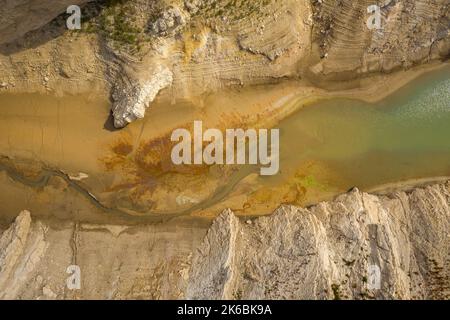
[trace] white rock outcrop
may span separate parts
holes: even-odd
[[[116,128],[121,128],[134,121],[144,117],[146,108],[147,108],[161,90],[171,85],[173,81],[173,75],[170,69],[162,65],[158,65],[151,71],[149,76],[144,79],[141,78],[129,81],[125,86],[117,86],[116,91],[113,97],[115,101],[112,108],[114,120],[114,124]]]
[[[200,248],[194,255],[187,292],[187,298],[196,299],[395,299],[450,299],[450,183],[417,189],[409,193],[398,192],[385,196],[372,195],[355,190],[341,196],[334,201],[322,203],[307,209],[284,205],[271,216],[256,219],[250,224],[240,221],[229,211],[225,211],[213,224]]]
[[[450,181],[406,191],[398,191],[383,196],[364,193],[356,189],[333,200],[307,208],[282,206],[271,216],[242,221],[229,210],[225,210],[209,227],[195,223],[168,223],[153,225],[102,225],[67,222],[31,220],[29,212],[24,211],[0,236],[0,298],[17,299],[199,299],[450,299]],[[81,290],[68,290],[66,286],[67,267],[75,264],[81,269]]]
[[[31,216],[29,211],[23,210],[19,215],[9,229],[3,232],[0,237],[0,299],[12,299],[17,297],[19,286],[26,283],[30,275],[38,266],[46,251],[47,245],[44,239],[44,228],[40,222],[32,224]]]

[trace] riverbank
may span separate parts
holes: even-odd
[[[144,118],[121,130],[112,130],[108,121],[109,109],[108,102],[94,94],[89,97],[70,96],[56,97],[36,95],[2,95],[1,132],[0,147],[11,162],[34,163],[36,176],[45,168],[79,178],[73,180],[88,198],[75,216],[85,219],[89,217],[92,201],[102,205],[94,211],[118,212],[126,216],[165,218],[183,215],[190,215],[212,219],[226,207],[233,208],[236,213],[245,216],[269,213],[282,203],[293,203],[304,206],[327,200],[355,185],[373,187],[377,177],[364,166],[366,181],[358,180],[357,175],[344,177],[342,173],[351,171],[351,166],[334,163],[319,153],[312,157],[304,155],[305,150],[316,150],[325,141],[336,144],[330,151],[337,160],[346,153],[348,157],[360,148],[370,148],[375,143],[367,140],[367,146],[358,142],[350,144],[354,135],[342,136],[349,128],[366,137],[363,122],[357,126],[351,121],[370,121],[380,115],[364,115],[372,109],[371,104],[353,108],[335,106],[328,111],[319,105],[342,103],[345,92],[352,97],[351,105],[380,98],[390,90],[374,89],[369,84],[376,87],[383,83],[391,88],[404,84],[399,79],[417,79],[409,87],[421,87],[439,74],[446,74],[448,65],[428,66],[388,76],[391,80],[381,79],[367,82],[367,87],[349,91],[328,92],[289,81],[276,85],[224,90],[218,93],[172,103],[162,97],[157,99]],[[228,128],[266,128],[281,125],[282,131],[296,139],[282,138],[282,158],[281,175],[266,181],[257,176],[253,167],[223,166],[207,166],[175,167],[170,160],[170,133],[177,128],[190,128],[194,120],[202,119],[206,127],[224,130]],[[47,215],[48,202],[42,200],[42,189],[51,186],[54,202],[60,210],[64,210],[66,182],[62,181],[38,188],[19,187],[15,181],[18,192],[15,196],[5,190],[5,204],[12,195],[13,204],[3,206],[10,212],[17,212],[26,195],[33,194],[33,213]],[[314,123],[328,119],[339,122],[339,116],[349,112],[348,124],[340,128],[332,129],[333,122],[319,130],[329,127],[336,132],[329,136],[317,137],[310,135],[321,128]],[[441,158],[442,166],[436,164],[433,172],[429,171],[426,157],[420,155],[421,169],[416,174],[449,174],[445,172],[446,155],[439,155],[434,161]],[[416,178],[399,167],[397,178],[402,180]],[[380,155],[375,154],[363,161],[375,166],[379,163]],[[391,157],[385,153],[384,160],[401,163],[403,156]],[[70,197],[78,198],[77,191],[70,188]],[[393,173],[382,179],[395,179],[395,169]],[[15,165],[20,171],[28,165]],[[378,139],[389,141],[393,138],[380,137]],[[409,139],[406,135],[404,145],[409,145]],[[4,183],[11,185],[6,175]],[[409,89],[405,92],[400,95],[407,97]],[[63,214],[67,219],[72,214]],[[55,177],[48,181],[62,179]],[[336,140],[341,135],[344,139]]]
[[[200,224],[198,219],[184,225],[179,219],[162,224],[141,224],[85,223],[59,220],[54,217],[44,220],[24,211],[0,229],[0,251],[5,253],[0,261],[0,298],[11,299],[291,299],[448,299],[450,295],[448,284],[449,272],[450,182],[413,189],[408,192],[398,191],[382,196],[364,193],[356,189],[341,195],[334,200],[306,208],[282,206],[269,216],[239,220],[231,210],[226,210],[211,222]],[[69,291],[66,286],[66,268],[74,264],[80,268],[81,289]],[[375,266],[380,272],[380,278],[375,278],[370,272]],[[368,285],[379,284],[379,288]]]

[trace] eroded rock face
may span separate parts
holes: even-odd
[[[204,234],[203,229],[171,225],[141,226],[99,225],[76,223],[57,223],[57,227],[37,221],[31,221],[29,212],[22,212],[7,230],[0,234],[0,299],[160,299],[167,298],[176,299],[184,297],[192,250],[199,245]],[[71,273],[67,271],[69,266],[78,266],[80,271],[80,290],[72,290],[66,285]]]
[[[116,98],[113,107],[117,126],[121,127],[143,115],[143,101],[150,104],[154,93],[165,87],[172,86],[170,100],[187,99],[230,86],[248,86],[278,82],[282,79],[305,79],[322,88],[339,89],[342,80],[353,80],[374,73],[385,73],[440,59],[448,59],[450,52],[450,8],[447,0],[386,0],[380,9],[383,16],[380,29],[369,29],[366,24],[369,15],[367,10],[375,1],[329,0],[236,1],[222,0],[181,0],[168,3],[162,0],[152,2],[129,0],[125,5],[138,15],[134,20],[131,14],[125,19],[135,32],[130,39],[147,39],[133,45],[143,46],[142,50],[128,48],[124,43],[113,43],[100,31],[96,36],[83,32],[77,35],[77,44],[68,32],[57,35],[57,40],[45,36],[53,27],[42,34],[38,32],[32,36],[33,45],[28,46],[28,41],[22,41],[21,47],[0,51],[0,91],[12,90],[16,92],[73,92],[87,91],[98,83],[112,91]],[[66,9],[69,4],[83,4],[88,0],[65,1],[4,0],[4,5],[0,7],[0,43],[19,39],[23,34],[46,24]],[[127,67],[140,70],[139,74],[122,72]],[[162,60],[169,70],[155,70]],[[348,86],[359,86],[356,82]],[[52,63],[41,62],[50,59]]]
[[[191,278],[187,292],[187,296],[193,299],[207,299],[203,297],[207,297],[218,299],[222,298],[227,299],[233,299],[231,288],[234,284],[236,270],[235,257],[237,257],[236,249],[238,249],[236,245],[239,230],[239,221],[230,210],[226,210],[214,222],[211,228],[203,241],[203,245],[199,248],[194,261],[195,268],[191,270]]]
[[[55,227],[51,224],[31,220],[29,212],[22,212],[11,226],[0,234],[0,298],[59,299],[85,298],[90,299],[123,299],[132,298],[155,299],[171,298],[212,299],[337,299],[446,299],[450,298],[450,181],[405,192],[395,192],[385,196],[377,196],[354,190],[335,199],[306,209],[284,205],[271,216],[258,218],[251,221],[240,221],[229,209],[219,216],[208,230],[197,225],[188,226],[164,225],[135,226],[64,223]],[[78,265],[81,271],[81,290],[69,290],[66,285],[68,265]]]
[[[173,80],[173,73],[166,67],[161,65],[157,65],[144,76],[133,79],[126,78],[126,82],[120,86],[116,86],[116,90],[113,96],[115,101],[112,108],[114,120],[114,124],[116,128],[121,128],[134,121],[144,117],[146,108],[147,108],[161,90],[171,85]]]
[[[358,1],[346,0],[341,1],[327,0],[320,1],[312,0],[314,14],[313,18],[315,26],[315,39],[320,47],[322,61],[311,70],[329,79],[339,79],[345,76],[349,78],[372,72],[388,72],[400,68],[409,68],[413,65],[448,56],[450,48],[450,7],[447,0],[426,1],[422,0],[409,1],[405,0],[385,0],[380,6],[381,19],[379,28],[369,28],[366,23],[370,17],[368,7],[378,3],[371,0]]]
[[[189,13],[194,14],[198,12],[199,8],[202,4],[202,0],[185,0],[184,3],[184,5],[186,9]]]
[[[286,206],[281,207],[273,216],[260,218],[248,223],[241,222],[230,212],[225,212],[214,223],[193,260],[187,293],[187,298],[202,299],[354,299],[374,298],[381,299],[397,299],[450,298],[450,239],[448,235],[450,226],[450,183],[415,190],[410,193],[398,192],[388,196],[375,196],[355,190],[339,197],[334,201],[320,204],[308,209]]]
[[[54,0],[50,1],[28,0],[2,0],[0,3],[0,44],[9,42],[23,35],[28,32],[36,29],[48,23],[60,14],[65,12],[70,5],[80,5],[96,0]]]
[[[174,31],[178,28],[184,25],[186,21],[185,15],[181,9],[175,6],[173,6],[162,12],[161,16],[154,22],[150,26],[151,31],[156,35],[165,36]]]
[[[36,269],[44,256],[47,248],[48,243],[44,239],[45,230],[43,226],[40,222],[33,224],[31,222],[30,212],[24,211],[19,214],[13,225],[1,235],[0,240],[0,299],[11,299],[17,296],[20,284],[26,282],[30,275]]]

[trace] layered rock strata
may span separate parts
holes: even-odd
[[[134,298],[157,299],[165,298],[226,299],[450,299],[450,182],[382,195],[368,194],[355,189],[329,202],[324,202],[309,208],[282,206],[273,215],[241,222],[229,209],[219,216],[208,230],[197,224],[189,226],[164,225],[144,226],[103,225],[33,221],[28,211],[22,212],[10,226],[0,234],[0,298],[62,299],[81,298],[125,299]],[[67,280],[71,275],[65,272],[71,264],[80,267],[81,285],[79,290],[69,290]]]

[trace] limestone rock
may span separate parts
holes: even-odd
[[[340,1],[324,0],[320,2],[313,0],[313,20],[316,30],[314,38],[319,46],[323,60],[323,75],[328,79],[339,79],[356,77],[360,74],[366,74],[372,72],[390,72],[396,69],[408,68],[414,65],[436,59],[445,58],[449,51],[440,52],[440,48],[445,47],[449,42],[450,8],[447,0],[425,1],[426,0],[404,1],[387,0],[379,8],[382,16],[379,27],[371,29],[366,25],[370,16],[367,12],[369,6],[374,4],[373,1],[358,1],[346,0]]]
[[[154,22],[150,26],[151,31],[155,34],[160,36],[167,35],[172,32],[173,32],[178,28],[182,26],[186,23],[186,19],[185,15],[182,10],[175,6],[173,6],[162,12],[161,16]]]
[[[399,192],[386,196],[376,196],[360,192],[356,189],[330,202],[321,203],[308,209],[304,209],[291,206],[283,206],[271,216],[257,219],[250,225],[236,220],[232,213],[227,211],[214,222],[201,248],[194,256],[187,296],[196,299],[221,298],[251,299],[397,299],[450,298],[450,239],[447,234],[450,227],[450,183],[415,190],[409,193]]]
[[[32,225],[31,217],[29,212],[25,210],[21,212],[9,229],[4,232],[0,238],[0,299],[10,299],[16,296],[19,285],[27,283],[33,271],[39,264],[47,248],[47,244],[44,239],[44,229],[40,222]]]
[[[204,297],[209,297],[209,299],[233,299],[229,294],[230,290],[229,287],[233,286],[235,269],[234,260],[236,256],[236,240],[239,229],[239,221],[230,210],[227,210],[215,220],[202,245],[198,250],[193,263],[198,267],[194,269],[191,277],[197,281],[190,281],[187,290],[187,294],[189,298],[196,299]],[[215,249],[220,248],[220,250]]]
[[[31,221],[30,212],[26,211],[22,211],[19,215],[9,229],[2,234],[0,238],[0,288],[5,284],[22,252],[30,230]]]
[[[125,86],[118,86],[114,96],[115,101],[113,107],[112,106],[115,127],[121,128],[136,120],[144,117],[146,108],[147,108],[161,90],[171,85],[173,80],[173,73],[166,67],[158,64],[149,75],[144,78],[128,81]]]
[[[201,4],[202,4],[201,0],[185,0],[184,3],[186,9],[189,13],[193,14],[197,13],[200,8]]]

